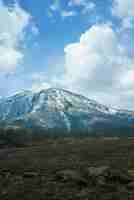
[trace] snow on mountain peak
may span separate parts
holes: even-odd
[[[14,124],[14,125],[19,124],[20,126],[27,127],[53,128],[63,128],[69,131],[73,128],[77,128],[90,129],[90,126],[94,126],[94,124],[106,122],[114,124],[121,123],[119,122],[125,123],[133,121],[134,114],[125,113],[109,107],[100,104],[93,100],[91,100],[81,95],[75,94],[66,90],[62,89],[54,88],[49,88],[51,89],[42,90],[38,92],[32,91],[23,91],[12,96],[5,98],[0,101],[0,121],[5,123],[9,125]]]

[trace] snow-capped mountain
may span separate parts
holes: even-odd
[[[104,106],[98,103],[83,96],[75,94],[65,90],[52,88],[51,89],[45,90],[39,91],[41,92],[25,91],[21,92],[10,97],[0,99],[0,121],[2,125],[7,126],[15,126],[29,128],[52,129],[63,129],[68,131],[76,129],[85,130],[89,131],[99,127],[118,127],[133,126],[134,122],[134,112],[124,111],[118,110]]]

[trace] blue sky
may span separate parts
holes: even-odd
[[[133,57],[134,49],[133,45],[134,27],[134,2],[131,0],[47,0],[0,0],[0,96],[4,96],[11,95],[20,90],[31,89],[36,91],[52,87],[64,88],[82,94],[98,101],[104,104],[129,109],[133,109],[133,102],[134,94],[133,90],[134,82],[134,61]]]

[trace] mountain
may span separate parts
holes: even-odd
[[[114,109],[100,104],[93,100],[91,100],[83,96],[61,89],[51,88],[52,89],[45,90],[39,91],[41,92],[25,91],[21,92],[10,97],[2,98],[0,100],[0,123],[2,126],[19,127],[27,128],[50,129],[54,130],[58,129],[65,130],[69,132],[73,130],[83,130],[89,132],[93,130],[105,129],[122,128],[128,127],[133,128],[134,122],[134,112]]]

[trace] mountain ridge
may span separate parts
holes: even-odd
[[[69,132],[75,129],[90,131],[99,127],[103,128],[122,127],[129,126],[133,127],[134,117],[134,111],[126,111],[106,106],[103,105],[94,100],[89,99],[83,96],[63,89],[55,88],[50,88],[50,89],[38,91],[38,92],[27,90],[9,97],[5,97],[0,100],[0,122],[6,126],[10,125],[11,126],[17,126],[25,128],[52,129],[64,129]]]

